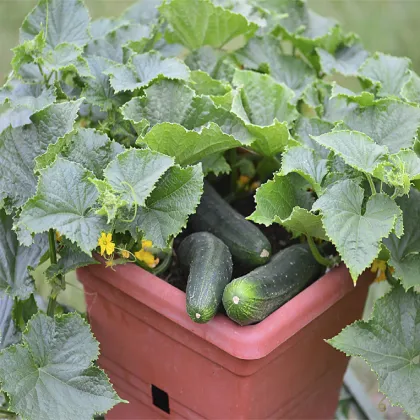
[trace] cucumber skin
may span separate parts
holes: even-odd
[[[193,230],[197,232],[204,231],[210,232],[223,241],[229,248],[234,258],[244,264],[250,266],[255,266],[262,265],[268,262],[271,256],[271,244],[259,228],[245,218],[228,204],[214,189],[211,185],[205,182],[204,189],[200,204],[197,209],[196,213],[190,219]]]
[[[186,293],[186,304],[187,312],[193,321],[199,323],[205,323],[211,320],[216,314],[221,304],[224,288],[231,280],[233,267],[231,254],[228,247],[219,239],[210,233],[206,232],[199,232],[190,235],[182,241],[178,249],[178,256],[182,267],[185,271],[189,271]],[[202,315],[198,319],[196,314]]]
[[[303,244],[290,246],[276,254],[267,265],[258,268],[247,274],[234,280],[226,286],[223,296],[223,304],[229,317],[240,325],[248,325],[261,321],[299,293],[309,284],[320,276],[323,267],[315,260],[309,248]],[[234,304],[234,298],[239,298],[238,303]]]

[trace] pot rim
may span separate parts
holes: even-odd
[[[186,311],[186,296],[184,292],[136,265],[131,263],[118,266],[115,270],[107,269],[103,263],[99,265],[91,265],[77,270],[78,277],[82,283],[88,286],[90,275],[98,280],[103,281],[140,303],[148,307],[187,330],[198,336],[236,358],[248,360],[260,359],[268,355],[282,343],[292,337],[312,321],[321,315],[339,301],[360,287],[368,287],[373,278],[373,273],[366,271],[361,275],[355,287],[347,268],[343,264],[334,268],[309,286],[258,324],[246,326],[241,326],[235,323],[223,314],[219,314],[209,322],[205,324],[193,323]],[[96,291],[101,294],[101,290]]]

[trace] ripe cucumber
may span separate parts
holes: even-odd
[[[234,258],[240,262],[249,266],[255,266],[265,264],[269,259],[271,255],[271,247],[270,243],[263,233],[251,222],[247,220],[227,203],[214,189],[210,184],[205,183],[204,190],[200,203],[195,214],[190,219],[193,230],[198,232],[203,231],[211,232],[225,243],[229,248]]]
[[[214,317],[221,304],[224,288],[231,280],[233,267],[231,254],[227,246],[219,239],[210,233],[206,232],[199,232],[191,235],[184,239],[178,249],[178,255],[182,268],[189,272],[186,291],[187,311],[192,320],[198,323],[206,323]]]
[[[229,317],[240,325],[246,325],[258,322],[264,319],[301,291],[321,274],[322,266],[314,258],[309,248],[303,244],[290,246],[276,254],[267,265],[258,268],[245,275],[234,280],[226,286],[223,296],[223,304]]]

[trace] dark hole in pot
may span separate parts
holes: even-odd
[[[152,384],[152,386],[151,384],[153,404],[156,406],[167,413],[170,413],[169,402],[169,397],[167,393],[159,388]]]

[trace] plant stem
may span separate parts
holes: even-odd
[[[17,417],[16,413],[13,412],[8,410],[5,408],[0,407],[0,418],[15,418]],[[7,417],[2,417],[5,416]]]
[[[372,195],[376,195],[377,192],[375,187],[374,183],[370,174],[366,174],[367,179],[369,183],[372,193]]]
[[[332,265],[332,261],[322,256],[319,251],[312,237],[308,235],[307,236],[307,240],[311,251],[315,259],[318,263],[327,267],[329,267]]]
[[[57,264],[56,243],[55,229],[50,229],[48,234],[49,242],[49,247],[50,261],[52,265]],[[53,317],[54,317],[57,295],[58,297],[59,287],[55,284],[53,284],[51,292],[49,298],[47,310],[47,315]],[[63,281],[62,276],[60,275],[57,277],[61,284]]]
[[[49,79],[47,79],[47,77],[43,70],[41,65],[38,62],[38,68],[44,80],[46,87],[49,88]]]

